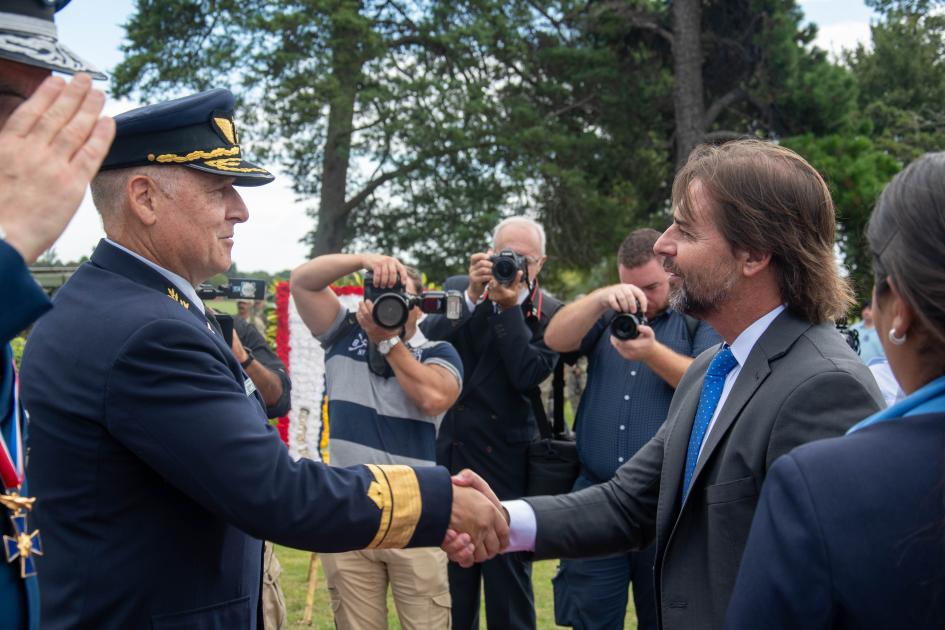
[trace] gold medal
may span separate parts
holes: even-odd
[[[0,494],[0,503],[12,512],[10,518],[15,536],[3,535],[3,541],[4,549],[8,563],[12,563],[15,559],[20,559],[21,577],[26,578],[37,574],[33,555],[43,555],[42,546],[39,529],[28,534],[27,511],[32,509],[35,498],[21,496],[15,492],[8,494]]]

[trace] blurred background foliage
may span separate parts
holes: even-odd
[[[945,19],[940,2],[931,0],[868,0],[879,17],[872,25],[872,42],[832,59],[812,45],[817,27],[806,24],[795,0],[284,0],[141,0],[126,27],[125,59],[114,72],[115,93],[149,100],[211,87],[229,86],[238,96],[252,150],[289,173],[298,197],[311,202],[312,230],[305,237],[313,255],[370,248],[396,253],[437,280],[465,269],[470,253],[487,248],[490,228],[502,217],[526,212],[546,225],[550,259],[544,282],[566,298],[616,280],[615,250],[628,231],[641,226],[666,227],[672,175],[695,144],[748,136],[775,140],[803,154],[826,176],[838,208],[838,252],[862,301],[868,296],[872,281],[862,232],[879,190],[910,160],[925,151],[942,149],[945,138]]]

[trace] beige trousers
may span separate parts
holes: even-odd
[[[273,543],[266,541],[264,545],[263,575],[262,586],[262,596],[264,630],[282,630],[286,624],[286,607],[284,595],[279,580],[282,571],[280,563],[274,553]]]
[[[334,554],[321,554],[336,624],[338,630],[374,630],[387,628],[387,589],[389,583],[401,625],[404,630],[448,629],[451,625],[451,602],[448,583],[446,554],[438,548],[417,548],[413,549],[389,549],[356,551]]]

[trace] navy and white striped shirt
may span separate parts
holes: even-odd
[[[426,416],[407,396],[396,377],[385,378],[372,372],[368,364],[368,338],[352,314],[343,308],[329,330],[317,338],[326,346],[326,374],[328,403],[330,464],[336,466],[348,466],[360,464],[403,464],[413,466],[434,466],[436,434],[445,412],[436,416]],[[454,375],[461,388],[463,375],[462,362],[456,350],[446,341],[427,341],[419,329],[405,344],[422,364],[441,366]]]

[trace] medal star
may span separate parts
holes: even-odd
[[[39,531],[35,530],[28,534],[27,517],[25,513],[14,513],[10,518],[16,536],[3,535],[3,542],[8,564],[19,558],[21,569],[21,577],[26,578],[36,575],[36,568],[33,556],[43,556],[42,544]]]

